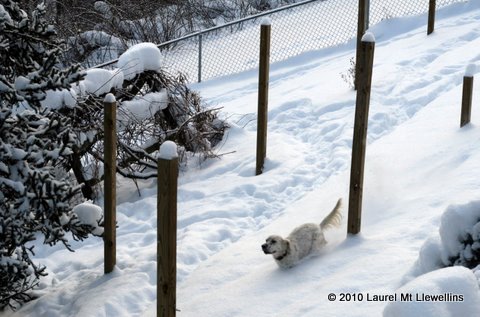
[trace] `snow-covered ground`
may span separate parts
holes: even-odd
[[[480,64],[480,2],[474,0],[441,9],[437,14],[436,32],[426,37],[426,15],[384,21],[370,29],[377,39],[369,123],[361,235],[346,236],[346,205],[343,227],[326,232],[329,245],[321,256],[309,259],[290,270],[280,270],[269,256],[264,255],[260,246],[271,233],[286,235],[297,225],[307,222],[320,222],[341,196],[347,204],[355,93],[339,75],[348,71],[356,43],[305,54],[271,66],[267,166],[262,176],[254,176],[255,162],[257,73],[251,72],[208,81],[194,86],[213,107],[221,106],[232,127],[218,151],[226,154],[198,165],[193,160],[179,178],[178,235],[178,281],[177,300],[178,316],[382,316],[409,316],[421,312],[421,316],[474,316],[480,309],[479,274],[459,267],[439,270],[417,277],[437,267],[442,260],[439,228],[444,210],[467,211],[470,216],[480,200],[480,114],[478,110],[480,83],[475,82],[471,125],[459,129],[462,75],[469,64]],[[154,316],[156,285],[156,190],[154,181],[145,182],[139,198],[131,183],[118,183],[117,268],[109,275],[103,275],[103,243],[99,237],[72,243],[77,252],[71,253],[58,246],[52,248],[38,245],[36,260],[47,266],[50,275],[43,280],[40,298],[26,305],[16,313],[0,312],[0,317],[81,316]],[[397,294],[462,295],[463,302],[436,302],[433,310],[431,302],[387,300]],[[442,236],[451,236],[457,226],[443,226]],[[371,301],[374,295],[386,295],[387,301]],[[329,301],[329,294],[336,294],[336,300]]]

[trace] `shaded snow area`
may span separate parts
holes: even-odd
[[[447,262],[472,260],[477,246],[473,240],[480,238],[480,225],[474,226],[480,217],[480,109],[480,81],[475,80],[472,123],[460,130],[460,110],[463,77],[469,64],[480,65],[480,1],[471,1],[438,10],[435,33],[426,37],[426,15],[384,21],[369,30],[376,39],[375,58],[369,121],[361,234],[346,236],[347,206],[343,208],[344,220],[341,228],[328,230],[325,234],[329,243],[320,256],[310,258],[292,269],[280,270],[271,257],[261,252],[261,245],[270,234],[287,235],[294,227],[306,222],[320,222],[342,196],[347,205],[355,93],[340,75],[347,72],[354,54],[355,40],[342,46],[305,54],[271,66],[267,160],[263,175],[254,177],[256,131],[257,73],[253,71],[192,85],[212,107],[222,106],[231,127],[218,149],[219,157],[200,164],[191,161],[186,171],[180,173],[178,195],[177,315],[197,317],[270,316],[359,316],[415,316],[430,317],[477,316],[480,310],[479,271],[460,267],[442,268]],[[118,179],[117,265],[112,274],[103,275],[103,241],[98,237],[81,242],[71,241],[76,253],[70,253],[60,246],[46,247],[37,242],[35,260],[47,266],[49,274],[37,292],[40,297],[15,313],[1,311],[0,316],[30,317],[155,316],[156,271],[156,189],[154,180],[143,182],[139,198],[132,183]],[[85,221],[97,221],[98,214],[89,209]],[[470,67],[469,71],[478,76],[479,68]]]

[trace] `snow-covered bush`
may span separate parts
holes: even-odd
[[[202,159],[215,156],[213,148],[223,137],[227,124],[218,118],[218,109],[207,109],[198,94],[188,88],[185,78],[180,74],[174,76],[161,69],[161,53],[156,46],[147,43],[143,43],[131,48],[120,57],[118,65],[120,68],[112,70],[102,70],[96,69],[87,71],[86,79],[77,85],[78,103],[72,122],[72,127],[79,137],[79,145],[74,149],[69,166],[72,170],[79,184],[83,184],[82,190],[85,197],[89,199],[95,199],[97,195],[96,185],[103,179],[102,163],[103,157],[103,99],[107,93],[112,92],[118,102],[117,131],[117,172],[123,176],[135,180],[157,177],[157,165],[155,153],[164,141],[169,140],[178,144],[180,152],[180,161],[184,164],[189,155],[196,155]],[[101,73],[106,76],[96,76],[97,82],[89,80],[91,72]],[[72,112],[69,108],[63,107],[66,113]]]
[[[418,259],[409,273],[405,278],[406,281],[434,270],[450,266],[464,266],[471,269],[477,268],[480,264],[480,201],[473,201],[464,205],[457,205],[449,206],[446,211],[442,214],[439,231],[439,235],[432,236],[425,242],[421,248]]]
[[[413,299],[404,301],[397,300],[386,305],[383,316],[388,317],[412,316],[412,315],[441,317],[452,316],[452,312],[459,316],[473,316],[480,308],[480,294],[478,277],[480,269],[480,201],[473,201],[467,204],[449,206],[441,217],[439,234],[431,237],[423,244],[419,253],[419,257],[412,268],[402,280],[406,284],[396,291],[397,294],[412,294]],[[424,294],[437,294],[442,299],[434,301],[423,299]]]
[[[448,266],[455,266],[460,265],[470,268],[474,268],[480,264],[480,202],[476,201],[462,206],[452,206],[442,215],[440,231],[441,242],[443,247],[442,258],[443,263]]]
[[[0,307],[15,307],[20,303],[31,299],[29,291],[37,285],[39,277],[46,274],[45,267],[35,264],[31,258],[34,252],[30,242],[43,235],[45,244],[53,245],[59,242],[70,248],[65,234],[70,231],[75,239],[84,239],[95,227],[81,222],[71,208],[74,201],[79,198],[80,186],[74,186],[65,178],[60,177],[57,172],[59,167],[67,162],[76,144],[76,136],[70,128],[71,120],[54,109],[41,106],[47,95],[47,90],[69,89],[71,84],[83,78],[77,66],[59,70],[59,43],[54,40],[55,32],[44,20],[45,9],[41,4],[29,15],[18,6],[17,2],[10,0],[0,0],[0,260]]]

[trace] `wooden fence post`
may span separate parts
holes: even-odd
[[[258,101],[257,135],[256,162],[256,175],[262,175],[264,163],[266,157],[267,139],[268,106],[269,71],[270,49],[270,45],[271,25],[269,19],[263,19],[261,26],[260,53],[259,70]]]
[[[113,94],[107,94],[104,100],[104,272],[108,273],[112,272],[116,263],[116,149],[117,145],[116,128],[116,100]]]
[[[202,80],[202,68],[203,44],[203,37],[201,33],[198,37],[198,71],[197,80],[199,84]]]
[[[354,130],[352,149],[352,157],[350,183],[349,207],[348,216],[348,233],[356,234],[360,232],[361,221],[363,186],[364,170],[369,108],[374,54],[375,40],[371,33],[366,33],[362,39],[360,50],[360,57],[356,64],[359,66],[358,87],[357,91]]]
[[[176,313],[176,251],[177,229],[177,191],[178,165],[177,148],[174,142],[166,141],[160,147],[158,162],[158,176],[157,180],[158,184],[157,195],[157,316],[166,317],[173,317]]]
[[[462,103],[461,114],[460,127],[462,127],[469,123],[471,119],[471,109],[473,94],[473,84],[474,78],[475,66],[476,65],[472,64],[468,66],[463,79],[463,84]]]
[[[427,35],[429,35],[434,32],[435,20],[436,2],[436,0],[429,0],[428,22],[427,31]]]
[[[363,36],[368,28],[369,20],[369,0],[359,0],[358,15],[357,36],[356,59],[355,76],[354,85],[354,89],[357,90],[358,86],[357,79],[359,76],[359,66],[358,61],[360,60],[361,40]]]

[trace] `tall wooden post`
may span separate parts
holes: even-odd
[[[354,87],[356,91],[358,87],[357,79],[359,75],[359,67],[358,62],[360,58],[361,40],[363,36],[368,28],[369,20],[369,0],[359,0],[358,14],[357,37],[356,60]]]
[[[265,19],[262,23],[261,28],[260,50],[259,73],[258,98],[257,138],[256,159],[256,175],[260,175],[263,171],[264,163],[266,157],[267,139],[268,106],[269,73],[270,47],[271,25],[269,20]]]
[[[348,216],[348,233],[356,234],[360,232],[361,223],[363,185],[367,133],[371,86],[373,65],[375,43],[375,39],[371,33],[366,33],[362,39],[360,50],[360,57],[357,62],[359,69],[355,116],[354,131],[352,149],[352,157],[350,183],[349,207]]]
[[[104,100],[104,272],[108,273],[112,272],[116,263],[116,149],[117,145],[116,128],[116,100],[113,94],[107,94]]]
[[[472,64],[468,66],[463,79],[463,84],[462,103],[461,114],[460,127],[462,127],[471,122],[471,108],[473,96],[473,86],[474,78],[475,66],[476,65]]]
[[[203,41],[203,37],[201,33],[198,37],[198,71],[197,80],[199,84],[202,80],[202,57],[203,49],[202,45]]]
[[[160,148],[158,163],[157,215],[157,316],[166,317],[173,317],[176,313],[176,251],[177,229],[177,190],[178,164],[177,149],[175,143],[169,141],[165,141]]]
[[[427,31],[427,35],[429,35],[434,32],[435,20],[436,4],[436,0],[429,0],[428,22]]]

